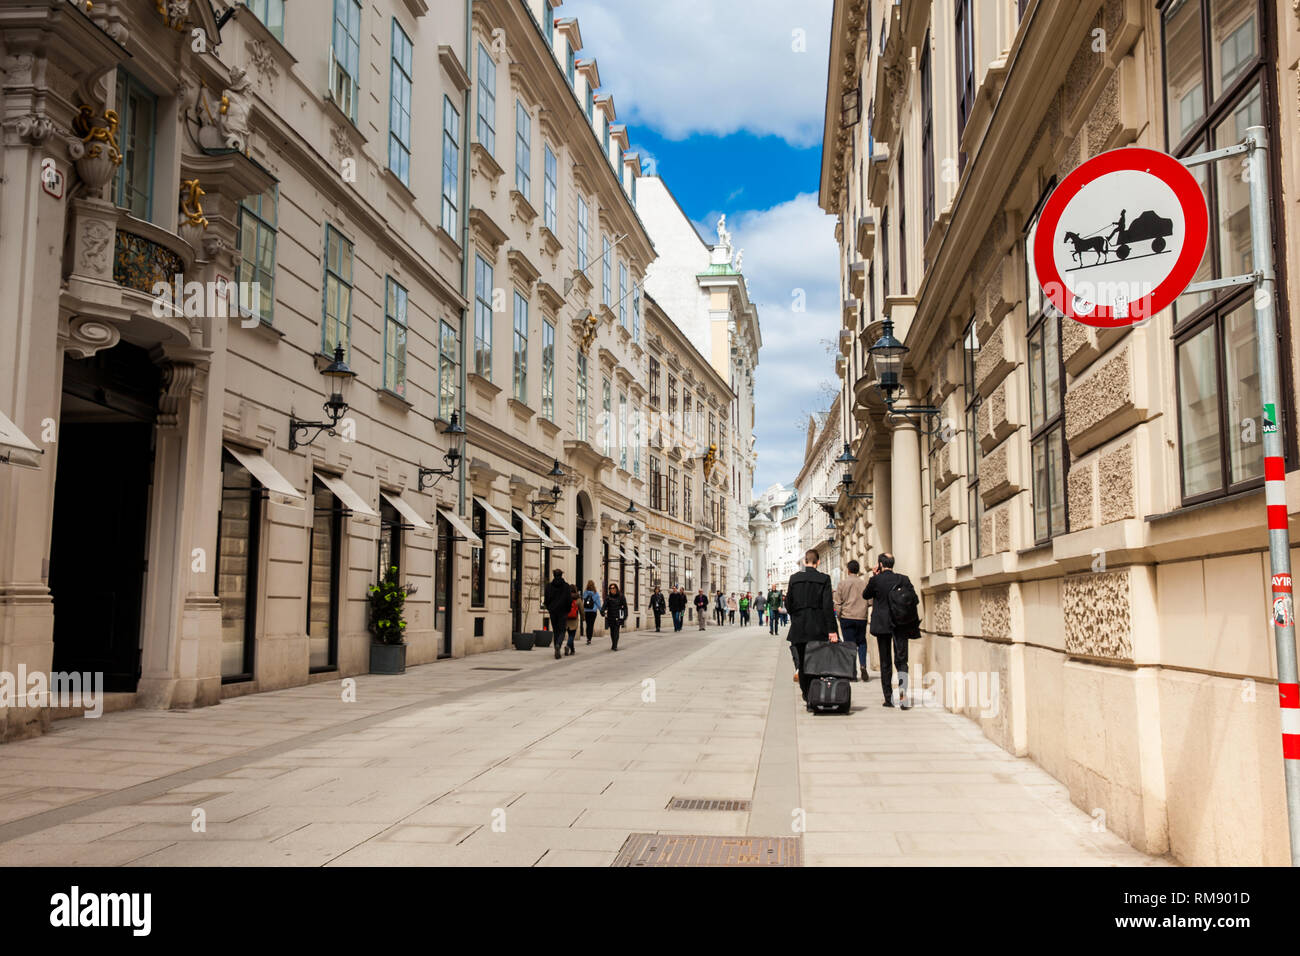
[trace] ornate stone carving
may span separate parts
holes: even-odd
[[[114,239],[115,230],[108,224],[100,220],[88,220],[83,223],[81,241],[82,253],[79,261],[80,271],[103,274],[109,270],[108,250]]]
[[[34,112],[9,121],[6,125],[13,129],[20,139],[33,145],[40,145],[56,131],[56,127],[53,121],[42,113]]]
[[[255,71],[255,83],[260,88],[264,87],[268,93],[273,93],[276,79],[278,79],[279,70],[269,44],[259,39],[251,39],[246,42],[246,48],[251,63]]]
[[[354,150],[351,139],[346,131],[342,126],[334,125],[331,129],[331,139],[333,148],[340,156],[345,158],[353,156]]]
[[[163,391],[159,398],[159,408],[158,427],[163,428],[173,428],[178,425],[182,403],[189,395],[195,378],[196,368],[192,363],[174,362],[165,366],[162,373]]]
[[[67,354],[78,359],[89,358],[99,351],[113,347],[120,341],[120,331],[110,323],[84,317],[76,317],[69,321],[69,337],[64,347]]]
[[[101,116],[91,106],[83,104],[73,122],[73,132],[80,138],[82,155],[75,157],[77,172],[92,196],[97,195],[111,179],[122,162],[122,156],[117,143],[116,136],[119,120],[117,113],[112,110],[103,110]]]
[[[190,0],[157,0],[156,5],[157,12],[162,16],[165,24],[178,32],[183,30],[190,24]]]
[[[1132,644],[1132,604],[1133,592],[1130,568],[1107,572],[1091,572],[1065,577],[1062,594],[1062,616],[1065,623],[1066,651],[1072,655],[1130,661],[1134,659]]]
[[[248,90],[250,83],[243,69],[236,67],[231,70],[229,85],[223,90],[219,99],[214,99],[205,87],[201,90],[198,117],[202,125],[199,132],[199,144],[209,150],[226,149],[247,150],[249,141],[249,119],[251,100]]]

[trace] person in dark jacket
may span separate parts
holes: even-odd
[[[869,630],[876,639],[880,657],[881,679],[885,707],[893,707],[892,692],[892,672],[897,668],[899,679],[899,701],[901,709],[910,709],[911,705],[908,696],[908,643],[910,634],[895,629],[890,611],[889,593],[903,581],[912,586],[909,579],[893,570],[894,559],[891,553],[881,553],[876,567],[863,592],[863,598],[872,602]]]
[[[803,569],[790,577],[784,597],[785,606],[790,617],[790,627],[787,635],[804,701],[807,701],[811,678],[804,673],[803,659],[806,642],[826,639],[834,643],[840,640],[834,610],[831,578],[818,570],[819,556],[817,551],[811,549],[805,553]]]
[[[602,608],[602,601],[594,581],[589,579],[583,592],[582,598],[585,622],[586,645],[590,645],[592,641],[596,619]]]
[[[714,615],[716,623],[720,626],[725,625],[726,615],[726,605],[725,596],[722,591],[718,591],[715,596],[714,609]]]
[[[709,607],[709,599],[704,590],[700,588],[693,602],[700,631],[706,630],[705,616],[707,608]]]
[[[656,585],[649,601],[649,607],[654,617],[656,633],[661,630],[661,618],[666,609],[666,600],[659,587]]]
[[[778,589],[774,587],[769,590],[767,597],[767,609],[769,620],[769,633],[772,635],[777,635],[779,626],[779,611],[782,601],[782,596]]]
[[[566,656],[572,656],[576,653],[574,648],[575,638],[580,625],[581,615],[581,599],[579,591],[576,585],[570,585],[570,607],[566,621],[567,633],[567,642],[565,652]]]
[[[552,580],[547,583],[544,593],[544,604],[550,617],[553,636],[554,656],[558,660],[562,655],[561,647],[563,637],[567,629],[567,621],[571,603],[571,594],[570,585],[564,581],[562,569],[554,569]]]
[[[674,632],[680,632],[683,627],[683,621],[687,603],[686,596],[680,587],[676,587],[668,597],[668,607],[672,617]]]
[[[611,650],[617,651],[620,631],[622,625],[628,617],[628,605],[618,585],[610,582],[603,606],[606,626],[609,632],[611,640]]]

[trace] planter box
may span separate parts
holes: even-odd
[[[539,647],[547,647],[551,646],[552,636],[553,632],[546,630],[536,631],[531,632],[534,646]]]
[[[405,670],[407,644],[395,644],[395,645],[371,643],[370,650],[369,673],[373,674],[390,675],[403,674]]]
[[[534,636],[532,632],[515,632],[513,635],[513,643],[516,650],[522,650],[527,651],[532,649],[534,645]]]

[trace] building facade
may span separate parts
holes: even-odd
[[[843,448],[843,434],[841,426],[841,396],[836,395],[828,412],[811,414],[807,425],[804,464],[794,482],[798,503],[798,545],[796,549],[796,566],[802,565],[804,555],[811,550],[819,554],[819,569],[831,576],[833,582],[838,583],[841,572],[840,502],[842,466],[837,463]]]
[[[871,501],[842,499],[848,553],[890,551],[922,590],[926,633],[913,671],[997,678],[997,707],[940,692],[946,706],[979,721],[987,735],[1012,753],[1030,756],[1068,786],[1074,802],[1139,848],[1193,864],[1271,864],[1285,861],[1285,816],[1267,557],[1254,319],[1248,286],[1187,297],[1138,327],[1102,330],[1063,319],[1043,300],[1029,255],[1038,213],[1050,189],[1083,160],[1134,143],[1183,156],[1240,142],[1249,125],[1268,128],[1273,245],[1277,251],[1288,497],[1293,515],[1300,492],[1295,470],[1295,344],[1289,324],[1297,274],[1297,61],[1300,57],[1300,10],[1279,0],[1095,0],[1069,4],[1014,0],[907,3],[836,0],[821,181],[821,207],[838,218],[843,302],[840,367],[845,435],[857,457],[854,491],[874,493]],[[1210,209],[1211,239],[1198,279],[1251,271],[1243,166],[1223,163],[1196,168]],[[907,348],[902,404],[936,406],[937,416],[899,417],[884,406],[867,352],[888,318]]]

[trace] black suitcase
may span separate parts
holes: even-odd
[[[846,679],[835,677],[814,677],[810,683],[808,697],[808,709],[814,712],[830,712],[849,713],[851,709],[851,683]]]
[[[853,681],[857,676],[857,658],[856,645],[843,642],[811,641],[805,645],[803,664],[804,673],[813,677],[835,677]]]

